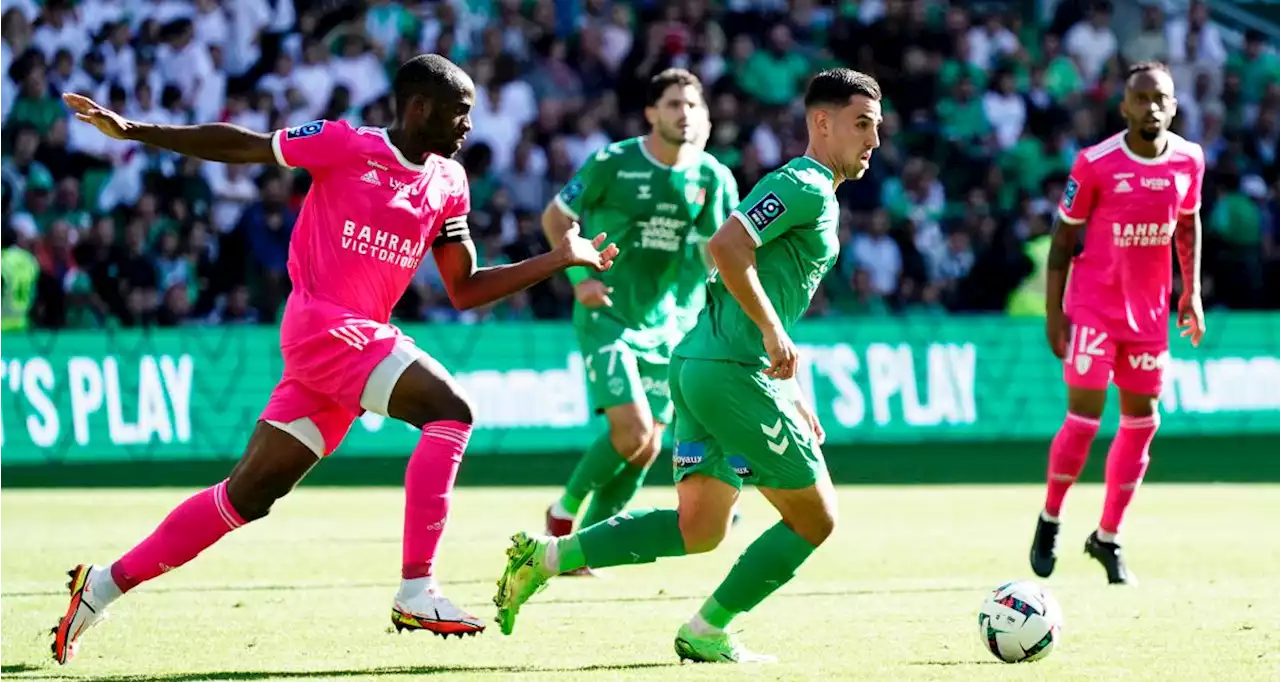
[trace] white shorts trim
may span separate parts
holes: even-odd
[[[370,374],[361,395],[360,406],[366,410],[384,416],[388,416],[388,408],[393,389],[406,369],[426,355],[424,351],[409,340],[399,340],[393,348],[391,353],[378,364]]]
[[[308,417],[303,417],[286,423],[274,420],[264,420],[270,425],[292,436],[315,454],[318,459],[325,456],[325,445],[323,436],[317,425]]]

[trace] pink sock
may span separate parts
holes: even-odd
[[[1053,440],[1050,448],[1045,507],[1045,512],[1052,517],[1060,516],[1064,499],[1069,489],[1079,476],[1087,460],[1091,444],[1099,428],[1099,420],[1082,416],[1068,412],[1063,424]]]
[[[471,425],[455,421],[440,421],[429,423],[423,427],[422,436],[407,466],[405,486],[406,499],[404,521],[402,579],[422,578],[432,575],[432,566],[448,515],[450,496],[463,455],[472,430]]]
[[[151,534],[111,566],[112,579],[123,593],[142,583],[187,563],[230,531],[242,526],[245,522],[228,501],[225,481],[191,496],[172,511]]]
[[[1152,415],[1147,417],[1122,416],[1116,436],[1108,452],[1106,471],[1106,493],[1104,507],[1099,529],[1107,533],[1117,534],[1126,509],[1132,500],[1144,476],[1149,463],[1149,448],[1159,425],[1159,415]]]

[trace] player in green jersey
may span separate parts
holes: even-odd
[[[561,497],[546,512],[547,533],[555,537],[569,534],[585,497],[592,498],[581,525],[592,525],[621,511],[636,493],[662,444],[664,425],[671,423],[673,411],[667,383],[671,351],[683,331],[674,301],[691,243],[705,243],[726,216],[724,206],[737,198],[725,196],[727,170],[695,143],[707,115],[700,81],[688,71],[670,68],[651,79],[645,113],[653,129],[644,136],[609,145],[590,158],[543,212],[543,227],[550,243],[557,244],[576,221],[586,235],[608,234],[624,251],[608,271],[597,273],[578,268],[567,272],[575,291],[574,325],[584,360],[592,408],[605,414],[609,427],[582,456]]]
[[[817,74],[806,89],[805,102],[809,144],[805,154],[763,178],[708,243],[717,270],[696,326],[677,347],[670,370],[675,414],[678,509],[629,511],[560,539],[515,534],[495,600],[502,632],[511,634],[520,607],[555,576],[585,565],[600,567],[642,563],[714,549],[727,534],[732,509],[744,481],[755,485],[783,517],[746,549],[720,586],[676,636],[675,647],[679,658],[707,662],[762,662],[774,659],[749,652],[724,630],[735,616],[750,610],[791,579],[797,569],[834,530],[836,497],[821,454],[822,429],[794,386],[797,350],[788,332],[806,311],[817,286],[839,253],[837,187],[843,180],[861,178],[879,141],[880,88],[873,78],[842,67]]]
[[[29,252],[17,245],[18,238],[15,230],[6,225],[3,229],[3,244],[0,253],[0,277],[3,291],[0,297],[0,330],[7,332],[26,331],[30,322],[30,313],[35,301],[40,269],[37,259]]]

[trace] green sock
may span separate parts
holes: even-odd
[[[607,432],[595,440],[578,462],[568,482],[560,500],[560,506],[570,513],[576,515],[586,497],[617,476],[621,470],[627,466],[627,462],[614,448]]]
[[[746,549],[725,579],[704,604],[699,614],[710,626],[724,629],[735,616],[751,610],[792,578],[799,566],[803,564],[816,548],[780,521],[760,536]]]
[[[632,465],[628,465],[612,479],[596,490],[581,522],[581,527],[585,528],[610,518],[625,509],[643,485],[649,467],[641,468]]]
[[[684,541],[679,526],[679,516],[676,510],[645,509],[626,512],[557,540],[558,571],[563,573],[587,566],[594,568],[649,563],[659,558],[686,555]]]

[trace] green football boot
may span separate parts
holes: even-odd
[[[724,632],[714,635],[702,636],[696,635],[686,623],[679,629],[674,644],[675,651],[681,660],[704,663],[731,663],[740,664],[763,663],[773,663],[778,660],[775,656],[755,653],[748,650],[738,642],[734,636]]]
[[[497,584],[498,588],[493,600],[498,609],[497,622],[503,635],[509,635],[513,632],[516,618],[522,605],[547,586],[549,579],[554,576],[545,566],[546,553],[554,538],[532,537],[521,531],[512,537],[512,545],[507,550],[508,561],[503,574]]]

